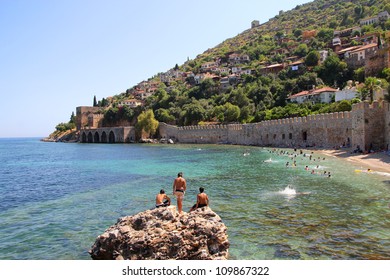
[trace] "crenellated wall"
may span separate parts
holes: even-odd
[[[351,116],[350,112],[342,112],[340,113],[335,113],[295,118],[266,121],[253,124],[237,124],[219,125],[197,126],[177,127],[164,124],[160,124],[160,133],[162,137],[171,138],[182,143],[224,143],[246,145],[273,146],[293,147],[306,146],[314,146],[329,147],[338,146],[351,140],[352,133]]]
[[[366,150],[370,149],[379,150],[387,149],[388,147],[390,137],[389,136],[390,116],[389,103],[374,101],[371,105],[367,102],[363,102],[353,105],[352,111],[353,120],[352,118],[353,140],[354,146],[360,145],[359,146],[362,150]]]
[[[304,147],[311,146],[329,148],[338,147],[341,145],[347,145],[353,147],[360,146],[362,150],[371,148],[377,150],[387,148],[390,138],[390,108],[387,102],[379,102],[375,101],[371,106],[368,102],[363,102],[354,105],[351,112],[341,112],[294,118],[265,121],[253,124],[239,124],[196,126],[178,127],[161,123],[160,126],[160,136],[167,138],[171,138],[177,142],[186,143],[221,143],[245,145],[271,146],[280,147]]]
[[[217,144],[223,143],[228,144],[285,147],[306,147],[311,146],[327,148],[332,148],[346,145],[355,149],[358,145],[362,150],[381,150],[389,148],[390,140],[390,104],[384,101],[374,101],[371,105],[367,102],[363,102],[353,105],[351,112],[341,112],[267,121],[250,124],[230,124],[199,126],[201,125],[180,127],[163,123],[159,124],[159,133],[162,138],[172,139],[176,142],[182,143]],[[124,143],[136,141],[134,127],[108,127],[106,128],[88,128],[80,129],[80,142],[101,143],[119,142]],[[77,107],[78,126],[88,120],[88,110],[92,107]],[[92,119],[97,124],[99,119]]]

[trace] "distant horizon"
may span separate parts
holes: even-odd
[[[201,0],[189,8],[185,2],[174,0],[161,2],[151,0],[138,3],[123,0],[105,1],[53,1],[45,0],[27,1],[0,1],[0,30],[4,44],[0,45],[0,58],[2,62],[0,73],[0,92],[7,96],[0,118],[0,138],[37,137],[46,137],[55,130],[56,125],[62,122],[68,122],[78,106],[91,106],[95,95],[97,100],[119,94],[139,83],[185,62],[188,58],[193,59],[207,50],[249,29],[252,21],[257,19],[263,24],[278,14],[280,10],[288,11],[299,5],[311,2],[306,0],[284,0],[265,4],[255,0],[248,0],[233,7],[222,0],[210,1]],[[208,20],[197,20],[200,16]]]
[[[35,138],[33,139],[43,139],[48,136],[18,136],[12,137],[4,136],[0,136],[0,139],[27,139],[27,138],[31,139]]]

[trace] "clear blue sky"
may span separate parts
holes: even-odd
[[[59,122],[67,122],[77,106],[91,106],[95,94],[98,100],[122,92],[140,82],[186,61],[187,57],[191,59],[229,38],[233,37],[249,28],[252,20],[257,19],[262,23],[277,15],[280,10],[287,11],[310,0],[285,0],[273,1],[245,0],[241,1],[205,0],[190,1],[174,0],[159,1],[155,0],[112,0],[108,1],[92,0],[0,0],[0,92],[1,96],[0,123],[0,137],[41,137],[48,136]]]

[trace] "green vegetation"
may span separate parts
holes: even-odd
[[[152,110],[145,110],[147,111],[141,113],[138,117],[138,121],[136,126],[137,130],[146,132],[147,133],[150,135],[154,135],[155,134],[159,124],[159,122],[155,119],[154,114]]]
[[[344,88],[349,80],[355,80],[366,85],[360,89],[360,99],[371,99],[375,90],[387,88],[390,81],[390,70],[386,68],[375,77],[366,77],[364,67],[356,69],[349,67],[342,57],[331,50],[334,31],[360,26],[359,21],[385,11],[390,11],[390,5],[387,0],[357,0],[351,1],[317,0],[310,3],[298,6],[292,10],[281,14],[256,28],[249,29],[188,61],[182,65],[176,64],[168,73],[161,73],[149,79],[145,85],[140,84],[112,98],[93,102],[94,106],[102,107],[104,116],[103,125],[108,126],[126,122],[132,124],[138,123],[137,127],[150,134],[154,134],[157,121],[180,125],[191,125],[208,122],[229,123],[233,122],[248,123],[266,120],[303,116],[351,110],[352,104],[359,101],[359,99],[323,104],[305,103],[301,104],[287,103],[286,97],[316,87],[328,86],[338,88]],[[383,22],[362,26],[350,35],[350,47],[363,43],[354,37],[378,33],[383,39],[385,31],[390,30],[390,20]],[[150,96],[144,100],[142,106],[136,107],[120,106],[122,101],[135,98],[142,92],[151,92]],[[196,76],[204,73],[204,63],[218,61],[220,69],[202,80],[196,80]],[[253,71],[232,77],[224,69],[234,67]],[[282,63],[285,67],[281,71],[270,73],[264,70],[267,66]],[[233,54],[249,56],[249,60],[244,60],[232,63],[229,56]],[[328,57],[321,63],[320,51],[328,51]],[[292,61],[297,63],[295,68],[288,66]],[[193,73],[184,77],[184,73]],[[64,129],[62,123],[58,129]]]
[[[75,121],[76,118],[73,111],[72,114],[68,123],[60,123],[56,126],[56,130],[55,132],[59,133],[63,132],[70,131],[76,128]]]

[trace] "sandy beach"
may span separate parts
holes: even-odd
[[[387,153],[383,152],[379,152],[367,154],[353,153],[348,149],[333,150],[321,149],[316,151],[325,155],[330,156],[342,158],[363,170],[371,169],[373,171],[390,173],[390,157]]]

